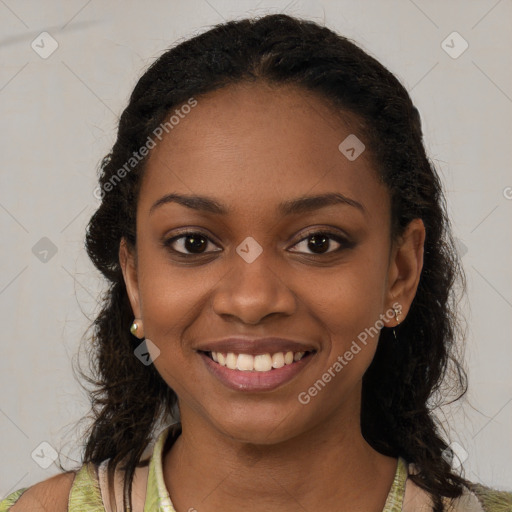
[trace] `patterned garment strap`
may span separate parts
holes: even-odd
[[[162,431],[159,436],[155,444],[149,466],[148,479],[144,512],[175,512],[173,505],[165,485],[162,466],[162,454],[165,443],[169,435],[176,437],[180,428],[179,424],[173,424]]]
[[[9,510],[18,500],[21,496],[28,488],[22,488],[17,490],[10,494],[0,502],[0,512],[9,512]]]
[[[405,492],[405,486],[408,475],[408,466],[406,461],[401,457],[398,458],[397,468],[393,482],[384,507],[383,512],[400,512],[402,511]]]
[[[512,492],[498,490],[479,484],[472,484],[471,489],[482,505],[483,509],[487,512],[512,512]]]
[[[89,463],[82,466],[77,473],[74,480],[70,493],[68,508],[68,512],[105,512],[105,508],[103,503],[97,474],[93,464]]]

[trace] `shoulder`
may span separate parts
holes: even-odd
[[[512,492],[503,491],[495,489],[479,484],[469,483],[469,486],[465,487],[462,495],[454,500],[445,499],[444,503],[447,505],[449,510],[455,512],[512,512]]]
[[[36,484],[27,489],[9,510],[12,512],[67,512],[69,496],[76,472],[66,472],[52,477]]]
[[[442,499],[445,509],[451,512],[512,512],[512,492],[508,491],[498,490],[478,483],[468,482],[468,486],[463,486],[462,493],[459,497],[451,499],[446,497]],[[433,508],[433,500],[430,494],[422,488],[415,484],[411,479],[407,478],[403,503],[403,512],[432,512]],[[409,464],[409,475],[416,471],[414,464]]]
[[[489,512],[508,512],[512,511],[512,492],[508,491],[499,490],[480,484],[475,483],[470,486],[469,490],[475,495],[481,504],[484,511]]]

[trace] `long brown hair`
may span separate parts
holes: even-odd
[[[459,326],[456,314],[455,282],[465,288],[465,280],[453,242],[440,180],[424,149],[419,115],[404,87],[391,72],[349,40],[313,22],[280,14],[223,23],[164,52],[140,78],[120,119],[116,143],[102,162],[100,179],[101,203],[89,222],[86,238],[87,254],[109,283],[100,312],[93,324],[91,355],[92,376],[84,377],[95,386],[90,392],[94,419],[87,433],[83,463],[110,460],[109,477],[111,481],[116,464],[126,471],[124,495],[130,497],[133,474],[143,451],[153,439],[158,422],[178,421],[176,410],[177,397],[152,365],[143,365],[133,354],[140,341],[128,331],[133,318],[118,257],[119,246],[122,236],[136,248],[136,209],[138,193],[147,158],[143,158],[126,173],[119,172],[173,110],[204,93],[244,81],[264,81],[275,84],[296,84],[331,102],[334,115],[348,111],[360,120],[378,171],[390,194],[392,205],[392,238],[400,235],[411,220],[421,217],[426,229],[424,263],[417,292],[405,321],[396,329],[397,342],[390,329],[382,328],[376,354],[363,379],[361,426],[364,437],[379,452],[415,463],[421,472],[409,478],[433,495],[436,512],[443,511],[442,497],[459,497],[466,480],[453,472],[445,456],[447,447],[433,413],[433,399],[449,372],[458,399],[467,389],[465,374],[455,355],[455,341]]]

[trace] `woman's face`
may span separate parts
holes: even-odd
[[[415,294],[422,263],[423,225],[415,221],[401,245],[392,245],[390,237],[390,194],[378,180],[370,156],[354,138],[350,127],[335,117],[323,100],[301,89],[282,87],[272,89],[260,83],[231,86],[197,98],[197,105],[181,118],[151,153],[144,175],[137,207],[137,264],[122,243],[120,256],[135,317],[143,319],[144,335],[161,351],[153,362],[161,376],[178,395],[182,421],[198,422],[232,438],[257,443],[272,443],[287,439],[329,421],[359,421],[361,379],[375,353],[379,327],[397,325],[391,305],[400,302],[402,322]],[[214,347],[232,364],[257,370],[231,369],[220,364],[221,356],[208,354]],[[208,201],[192,200],[187,206],[167,195],[208,197]],[[290,364],[289,352],[306,352],[305,357]],[[259,341],[271,337],[297,343]],[[213,344],[229,338],[240,338],[229,344]],[[317,201],[304,199],[325,195],[332,197]],[[358,139],[364,144],[364,134],[357,133]],[[352,134],[340,151],[339,145]]]

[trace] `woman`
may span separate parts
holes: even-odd
[[[103,201],[89,223],[85,245],[93,262],[111,284],[94,325],[96,388],[91,394],[96,419],[89,430],[82,467],[31,487],[16,491],[0,505],[0,510],[145,511],[209,512],[246,509],[252,512],[306,510],[391,512],[398,511],[512,511],[512,494],[470,483],[451,469],[452,451],[440,434],[432,412],[432,397],[449,369],[455,369],[461,396],[465,391],[464,371],[453,355],[457,326],[453,285],[463,278],[452,240],[439,178],[424,152],[419,115],[404,88],[387,69],[348,40],[316,24],[283,15],[270,15],[260,19],[227,22],[166,52],[141,77],[120,120],[117,141],[103,163],[97,195]]]

